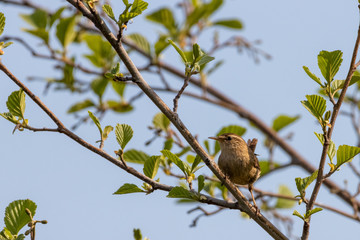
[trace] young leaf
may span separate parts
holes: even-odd
[[[175,49],[179,54],[181,57],[184,63],[187,63],[188,61],[185,54],[172,40],[168,39],[168,41]]]
[[[109,125],[105,127],[102,134],[102,139],[105,140],[108,138],[108,134],[113,130],[113,127]]]
[[[150,159],[150,156],[144,152],[133,149],[129,149],[131,150],[125,151],[124,156],[124,160],[127,162],[137,163],[140,164],[144,164],[149,157]]]
[[[48,17],[48,15],[46,11],[40,9],[36,9],[32,14],[27,15],[25,14],[21,14],[20,17],[24,20],[31,25],[36,28],[45,29],[47,25]]]
[[[286,209],[293,208],[296,203],[296,201],[280,198],[278,198],[276,204],[275,203],[275,208]],[[278,190],[279,194],[291,197],[294,196],[294,195],[290,189],[285,185],[280,185]]]
[[[294,210],[293,215],[298,217],[302,219],[303,220],[305,220],[304,216],[303,216],[296,210]]]
[[[167,150],[171,150],[173,145],[174,140],[171,138],[169,139],[168,139],[164,142],[164,146],[163,149]]]
[[[56,30],[56,35],[58,39],[64,48],[66,48],[74,39],[76,35],[76,31],[75,33],[74,28],[76,21],[76,16],[72,16],[74,17],[65,18],[61,19],[58,24]]]
[[[303,178],[299,178],[299,177],[295,179],[296,185],[298,190],[300,194],[304,194],[307,187],[316,179],[318,174],[318,170],[315,170],[309,177]]]
[[[212,61],[216,58],[206,55],[205,53],[204,56],[203,54],[198,62],[199,65],[202,66],[210,62],[211,61]]]
[[[323,210],[323,209],[318,207],[316,208],[315,208],[311,210],[308,211],[305,215],[305,219],[307,219],[313,214]]]
[[[177,25],[174,17],[172,11],[168,8],[162,8],[146,16],[147,19],[154,22],[162,25],[167,29],[171,36],[177,32]]]
[[[107,4],[104,4],[102,8],[105,13],[113,20],[116,22],[117,22],[116,20],[111,6]]]
[[[12,92],[8,99],[6,103],[8,109],[10,113],[14,116],[20,117],[20,118],[24,119],[25,105],[25,94],[21,88],[19,91],[16,91]]]
[[[158,129],[165,131],[165,132],[168,131],[170,125],[170,121],[164,114],[160,112],[155,115],[152,122],[155,128]]]
[[[135,229],[133,230],[134,240],[142,240],[142,235],[140,229]]]
[[[90,117],[98,128],[100,133],[101,136],[103,132],[102,131],[101,125],[98,118],[90,111],[88,111],[88,113]]]
[[[187,172],[185,166],[186,163],[182,162],[179,157],[178,157],[174,154],[172,153],[168,150],[162,150],[161,153],[177,166],[180,168],[185,175],[187,175]]]
[[[259,161],[259,163],[261,171],[261,176],[263,176],[270,172],[270,170],[272,170],[281,166],[279,163],[275,162],[270,163],[270,162],[266,160],[267,161]],[[269,165],[272,164],[272,166]]]
[[[294,117],[292,117],[284,115],[280,115],[273,121],[273,125],[272,128],[277,132],[283,128],[294,122],[300,118],[300,116],[298,115]]]
[[[200,175],[197,180],[198,180],[198,193],[202,192],[201,191],[204,187],[204,181],[205,179],[203,175]]]
[[[152,179],[156,176],[159,167],[160,161],[160,156],[152,156],[145,161],[143,171],[146,176]]]
[[[1,116],[11,122],[15,124],[18,124],[19,122],[19,120],[9,112],[5,113],[0,113],[0,117]]]
[[[193,199],[197,200],[199,198],[195,194],[182,187],[178,186],[173,188],[172,188],[167,197],[172,198],[180,198]]]
[[[201,158],[197,155],[196,154],[195,160],[194,160],[191,168],[191,172],[193,173],[196,171],[194,171],[197,167],[200,162],[201,162]]]
[[[115,192],[112,194],[124,194],[140,192],[145,192],[145,191],[141,189],[134,184],[131,184],[127,183],[122,186]]]
[[[319,77],[318,77],[310,71],[308,67],[304,66],[303,67],[304,71],[306,72],[308,76],[316,82],[322,87],[323,87],[323,86]]]
[[[22,228],[31,220],[27,213],[25,211],[26,208],[30,210],[30,211],[33,217],[34,216],[37,208],[36,204],[32,201],[28,199],[24,200],[20,200],[14,201],[8,205],[6,209],[5,210],[5,215],[4,220],[6,228],[10,231],[12,235],[17,235]]]
[[[360,153],[360,148],[358,147],[351,146],[345,145],[340,145],[337,151],[337,160],[336,167],[340,167],[343,164],[352,160],[356,155]]]
[[[322,97],[318,95],[306,95],[307,100],[301,101],[301,102],[306,109],[314,116],[317,118],[320,124],[323,124],[323,119],[322,117],[326,109],[326,100]]]
[[[3,13],[1,11],[0,13],[0,35],[3,33],[5,25],[5,21],[6,19]]]
[[[124,92],[126,85],[125,83],[112,81],[112,86],[115,91],[120,97],[124,97]]]
[[[323,76],[327,81],[329,83],[333,81],[333,79],[338,71],[342,62],[342,57],[343,53],[339,50],[331,52],[325,51],[321,51],[318,56],[318,65],[321,71]]]
[[[49,25],[51,27],[54,23],[56,20],[60,19],[62,13],[66,8],[67,7],[63,7],[59,8],[50,18]]]
[[[331,163],[333,163],[333,159],[336,153],[336,148],[335,144],[331,139],[329,146],[328,151],[327,153]],[[323,146],[325,139],[324,141],[324,137],[323,134],[321,134],[314,132],[314,133],[317,137]]]
[[[135,44],[137,46],[148,55],[151,55],[151,51],[150,44],[146,38],[143,35],[137,33],[131,34],[130,34],[126,37],[132,40]]]
[[[99,78],[97,78],[91,82],[90,86],[94,93],[101,99],[103,94],[104,94],[106,88],[109,81],[107,78],[101,77]]]
[[[84,109],[87,108],[94,106],[96,105],[91,101],[93,100],[87,99],[81,102],[76,103],[69,108],[67,112],[68,113],[73,113]]]
[[[226,20],[219,20],[213,23],[213,25],[217,25],[226,27],[234,29],[241,29],[243,28],[243,24],[237,19],[228,19]]]
[[[126,124],[117,124],[115,129],[115,133],[118,144],[120,145],[123,150],[127,144],[131,139],[133,136],[133,132],[132,127]]]

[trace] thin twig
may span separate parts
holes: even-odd
[[[174,114],[175,113],[177,112],[178,104],[178,100],[180,99],[181,95],[184,91],[187,86],[188,86],[191,75],[192,74],[188,74],[185,79],[184,82],[183,86],[181,88],[173,100],[174,105],[173,110]]]
[[[188,211],[187,213],[189,214],[193,212],[198,210],[202,212],[203,213],[199,215],[195,218],[190,226],[191,227],[196,227],[198,221],[201,217],[206,216],[210,216],[218,213],[223,210],[225,209],[221,207],[220,206],[217,210],[210,212],[207,211],[200,206],[197,207]]]

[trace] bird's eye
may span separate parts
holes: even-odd
[[[225,139],[229,140],[233,139],[229,136]]]

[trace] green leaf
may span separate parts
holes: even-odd
[[[196,172],[194,171],[197,167],[200,162],[202,161],[199,155],[196,155],[195,160],[194,160],[191,168],[191,172],[194,173]]]
[[[284,209],[288,209],[293,208],[296,203],[296,201],[280,198],[278,198],[276,204],[275,203],[275,208]],[[279,194],[291,197],[294,196],[294,195],[290,189],[285,185],[280,185],[279,188],[278,192]]]
[[[24,119],[25,106],[25,94],[23,90],[21,89],[18,91],[16,91],[12,92],[7,101],[6,104],[9,111],[13,116],[19,117],[22,119]]]
[[[216,58],[207,55],[205,54],[202,56],[201,57],[198,63],[201,67],[202,66],[210,62],[211,61],[212,61]]]
[[[45,29],[47,25],[48,17],[47,12],[43,10],[39,9],[36,9],[33,13],[28,15],[24,14],[20,14],[20,17],[28,23],[34,27],[37,28]]]
[[[217,136],[221,135],[225,133],[233,133],[238,135],[241,136],[246,132],[246,128],[236,125],[229,125],[224,127],[215,135]],[[216,155],[220,150],[220,146],[218,142],[216,140],[215,145],[215,150],[214,155]]]
[[[134,184],[131,184],[127,183],[122,186],[115,192],[112,194],[126,194],[140,192],[145,192],[145,191],[141,189]]]
[[[308,211],[305,216],[305,219],[308,219],[312,214],[322,211],[323,209],[319,207],[318,207],[316,208],[315,208],[311,210]]]
[[[335,144],[331,139],[330,142],[329,146],[328,151],[327,153],[331,163],[333,163],[333,159],[335,156],[336,152],[336,148]],[[314,132],[314,133],[317,137],[321,143],[323,145],[324,145],[324,141],[325,142],[323,134],[321,134]]]
[[[321,86],[323,87],[322,83],[321,82],[320,78],[319,78],[309,70],[309,68],[305,66],[303,66],[304,71],[308,74],[307,75]]]
[[[197,200],[198,198],[198,196],[184,188],[179,186],[172,188],[167,197],[172,198],[178,198],[193,199]]]
[[[170,124],[170,120],[161,112],[155,115],[152,122],[155,128],[158,129],[165,131],[165,132],[168,131]]]
[[[168,36],[166,35],[161,35],[158,40],[155,44],[154,47],[156,56],[159,56],[161,52],[165,49],[170,45],[168,41],[167,42]]]
[[[351,146],[345,145],[340,145],[337,151],[337,160],[336,167],[340,167],[343,164],[351,161],[356,155],[360,153],[360,148],[358,147]]]
[[[67,7],[63,7],[59,8],[52,16],[50,16],[49,26],[51,27],[54,23],[56,20],[60,19],[62,13],[66,8]]]
[[[119,101],[121,102],[110,100],[109,100],[106,102],[109,108],[116,112],[123,113],[129,112],[133,110],[133,106],[128,103],[129,102],[123,101]]]
[[[24,200],[20,200],[14,201],[8,205],[5,211],[5,215],[4,220],[6,228],[13,234],[11,235],[17,235],[22,228],[31,220],[27,213],[25,211],[26,208],[30,210],[30,211],[33,217],[34,216],[37,208],[36,204],[32,201],[28,199]]]
[[[15,124],[18,124],[19,122],[19,120],[9,112],[5,113],[0,113],[0,117],[1,116],[11,122]]]
[[[296,185],[298,190],[300,194],[304,194],[307,187],[316,179],[318,174],[318,170],[315,170],[309,177],[303,178],[299,178],[299,177],[295,179]]]
[[[100,100],[102,97],[102,96],[104,93],[108,83],[109,82],[107,78],[101,77],[92,81],[90,85],[94,93],[99,96]]]
[[[130,149],[130,150],[124,152],[124,159],[126,162],[130,162],[134,163],[143,164],[147,161],[146,160],[150,158],[150,156],[144,152],[143,151],[139,151],[134,149]]]
[[[338,91],[343,89],[345,82],[345,80],[333,80],[331,84],[331,93],[334,94]],[[357,72],[354,72],[354,74],[352,77],[350,82],[349,85],[350,86],[354,84],[360,80],[360,77]],[[356,76],[355,74],[356,73]]]
[[[0,36],[2,34],[4,30],[5,24],[6,19],[3,13],[1,11],[0,13]]]
[[[146,176],[152,179],[156,176],[159,167],[160,161],[160,156],[152,156],[145,161],[143,171]]]
[[[156,23],[163,25],[168,31],[170,35],[172,35],[176,34],[177,30],[177,25],[174,17],[172,11],[168,8],[162,8],[146,16],[147,19]]]
[[[219,20],[215,22],[213,22],[213,25],[218,25],[230,28],[237,29],[241,29],[243,28],[243,24],[237,19],[229,19],[225,20]]]
[[[217,10],[218,10],[221,5],[223,4],[223,0],[213,0],[208,3],[199,2],[193,11],[187,16],[186,21],[186,26],[189,30],[194,24],[196,24],[201,21],[200,20],[204,19],[204,20],[208,18],[210,16]]]
[[[37,29],[24,29],[24,31],[31,34],[32,35],[37,37],[41,39],[46,43],[50,42],[49,41],[49,34],[47,30],[46,29],[42,29],[41,28]]]
[[[108,138],[108,134],[114,129],[112,126],[109,125],[105,127],[102,134],[102,139],[105,140]]]
[[[147,2],[140,0],[134,0],[133,4],[129,4],[124,2],[128,2],[127,1],[123,1],[125,5],[126,5],[126,9],[123,12],[119,17],[119,25],[121,25],[127,22],[131,19],[134,18],[142,13],[147,8],[148,4]],[[129,12],[130,5],[131,7],[130,11]]]
[[[316,118],[317,118],[320,124],[323,124],[323,119],[322,117],[326,109],[326,100],[322,97],[318,95],[306,95],[307,100],[301,101],[301,102],[306,109]]]
[[[323,76],[327,81],[329,83],[332,81],[339,69],[342,62],[342,57],[343,53],[339,50],[338,50],[331,52],[325,51],[321,51],[318,56],[318,65],[321,71]]]
[[[126,36],[130,39],[143,51],[147,54],[150,55],[151,55],[151,51],[150,44],[146,38],[143,35],[136,33]]]
[[[117,22],[116,20],[111,6],[107,4],[104,4],[102,8],[105,13],[113,20],[116,22]]]
[[[298,115],[294,117],[292,117],[285,115],[280,115],[273,121],[273,125],[272,128],[277,132],[290,124],[294,122],[300,118],[300,116]]]
[[[272,163],[272,168],[270,168],[270,162],[268,161],[259,161],[259,163],[261,171],[261,176],[263,176],[270,172],[270,170],[276,169],[277,168],[281,166],[282,165],[276,162],[272,162],[271,165]]]
[[[68,109],[67,113],[72,113],[77,112],[84,109],[94,106],[96,105],[92,102],[93,101],[89,99],[85,99],[85,100],[74,104]]]
[[[61,19],[58,24],[56,30],[56,35],[58,39],[64,48],[65,48],[75,39],[76,33],[74,30],[74,27],[76,23],[76,16],[72,16],[74,17],[65,18]]]
[[[142,235],[140,229],[134,229],[133,231],[134,235],[134,239],[137,240],[142,240]]]
[[[302,219],[303,220],[305,220],[304,216],[303,216],[296,210],[294,210],[293,215],[298,217]]]
[[[125,83],[120,82],[116,82],[112,81],[112,84],[113,88],[118,95],[122,97],[124,97],[124,92],[126,85]]]
[[[103,38],[99,35],[87,34],[83,36],[83,38],[87,45],[92,52],[92,54],[83,55],[88,59],[89,59],[94,66],[107,70],[112,68],[114,60],[116,53],[108,41],[103,40]]]
[[[186,57],[184,52],[171,40],[169,38],[168,41],[175,49],[179,54],[181,57],[184,63],[187,63],[188,61]]]
[[[204,187],[205,186],[204,181],[205,179],[203,175],[200,175],[197,180],[198,180],[198,193],[200,193]]]
[[[98,118],[90,111],[88,111],[88,113],[90,117],[98,128],[101,135],[102,135],[102,130],[101,125]]]
[[[168,139],[164,142],[164,146],[163,149],[167,150],[171,150],[173,145],[174,140],[171,138],[169,139]]]
[[[186,175],[188,175],[188,172],[185,166],[187,164],[180,160],[180,158],[176,155],[172,153],[168,150],[162,150],[161,153],[177,166],[178,166],[181,171]]]
[[[126,124],[117,124],[115,129],[115,133],[118,144],[120,145],[123,150],[127,144],[131,139],[133,136],[133,132],[132,127]]]

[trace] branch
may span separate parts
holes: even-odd
[[[344,100],[347,89],[349,85],[354,72],[356,71],[356,63],[355,63],[360,42],[360,24],[358,30],[357,37],[354,48],[350,65],[347,76],[345,81],[344,86],[337,102],[333,108],[333,113],[331,117],[330,123],[330,127],[326,135],[324,134],[325,141],[323,147],[323,149],[319,165],[317,179],[310,199],[306,207],[306,212],[312,209],[318,194],[321,186],[324,179],[323,176],[323,172],[329,146],[332,134],[339,111],[342,104]],[[309,235],[309,232],[311,217],[307,220],[309,221],[304,221],[302,237],[300,238],[303,240],[308,239]],[[358,6],[360,10],[360,5],[358,5]]]
[[[258,223],[263,229],[269,233],[269,235],[276,239],[287,239],[287,237],[280,232],[270,221],[260,214],[257,214],[256,210],[247,200],[234,184],[223,174],[215,163],[208,155],[186,127],[178,117],[176,113],[172,112],[170,109],[146,82],[134,64],[129,57],[126,51],[123,47],[121,41],[119,42],[100,17],[95,14],[93,15],[83,4],[83,3],[77,0],[66,0],[75,7],[99,29],[115,50],[129,71],[136,81],[139,87],[168,118],[178,130],[194,150],[202,159],[210,169],[218,178],[223,180],[223,183],[233,195],[238,202],[239,207]]]

